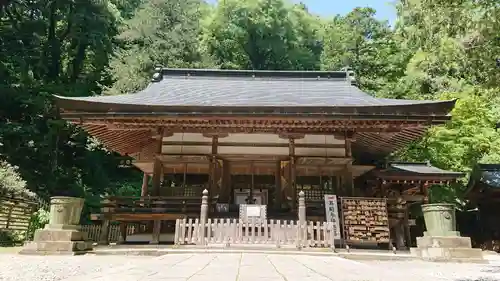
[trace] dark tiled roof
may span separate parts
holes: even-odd
[[[401,107],[411,106],[428,107],[427,112],[434,112],[438,115],[446,115],[453,106],[454,101],[425,101],[386,99],[381,99],[373,97],[352,85],[352,77],[346,72],[259,71],[202,70],[187,69],[164,69],[155,75],[153,81],[147,88],[134,94],[110,96],[78,97],[74,98],[57,96],[58,103],[63,109],[88,111],[92,109],[99,111],[114,111],[129,110],[136,111],[133,107],[139,107],[144,111],[168,111],[168,107],[283,107],[287,108],[296,107],[319,107],[323,108],[360,107]],[[157,107],[150,110],[146,107]]]
[[[427,163],[391,163],[390,168],[399,170],[412,173],[431,175],[451,175],[462,176],[463,174],[464,173],[450,171],[441,169],[433,166]]]
[[[496,190],[500,190],[500,164],[478,164],[472,172],[468,183],[468,187],[465,193],[467,194],[475,188],[487,187]]]

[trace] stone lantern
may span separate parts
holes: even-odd
[[[52,254],[70,254],[68,255],[83,254],[92,250],[92,242],[87,241],[86,234],[80,231],[80,218],[84,204],[83,198],[61,196],[51,197],[50,204],[50,216],[49,223],[42,229],[35,230],[34,241],[26,244],[19,254],[39,254],[43,255]]]

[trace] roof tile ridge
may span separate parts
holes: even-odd
[[[193,77],[198,77],[202,76],[207,77],[223,77],[234,78],[238,77],[255,78],[283,78],[308,79],[321,78],[320,80],[350,80],[346,71],[328,71],[320,70],[322,71],[298,70],[245,70],[223,69],[199,69],[177,68],[170,68],[156,67],[153,75],[152,82],[160,82],[165,76],[173,77],[177,76],[178,77],[186,76]]]

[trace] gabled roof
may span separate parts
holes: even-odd
[[[377,177],[385,180],[398,181],[396,182],[405,181],[416,181],[436,183],[454,181],[459,178],[464,176],[464,173],[445,170],[433,166],[429,163],[406,163],[394,162],[388,164],[387,168],[376,172]]]
[[[154,76],[151,84],[143,90],[133,94],[109,96],[77,97],[56,96],[56,101],[59,107],[69,111],[90,112],[182,112],[189,111],[201,112],[208,111],[213,113],[218,107],[219,111],[244,112],[294,112],[309,113],[316,112],[329,113],[411,115],[416,114],[446,116],[453,107],[456,101],[435,101],[386,99],[376,98],[362,91],[352,84],[353,78],[349,72],[315,71],[267,71],[233,70],[179,69],[158,69]]]
[[[466,195],[475,190],[480,192],[487,189],[494,191],[500,191],[500,164],[478,164],[471,173],[467,187],[467,189],[465,192]]]
[[[441,169],[431,165],[430,163],[390,163],[388,171],[396,172],[400,171],[401,172],[406,172],[419,174],[434,175],[451,175],[459,177],[464,175],[463,173],[459,172],[450,171]]]

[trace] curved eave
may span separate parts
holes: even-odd
[[[307,115],[311,116],[316,115],[355,115],[359,116],[364,115],[411,116],[447,116],[454,106],[457,100],[435,101],[407,101],[401,100],[400,104],[379,105],[339,106],[253,106],[204,106],[174,105],[170,106],[162,105],[138,104],[115,103],[103,102],[78,98],[72,98],[59,96],[55,96],[55,100],[58,107],[64,111],[64,115],[73,117],[96,116],[120,116],[125,117],[175,115],[255,115],[263,114],[280,116],[285,115]]]

